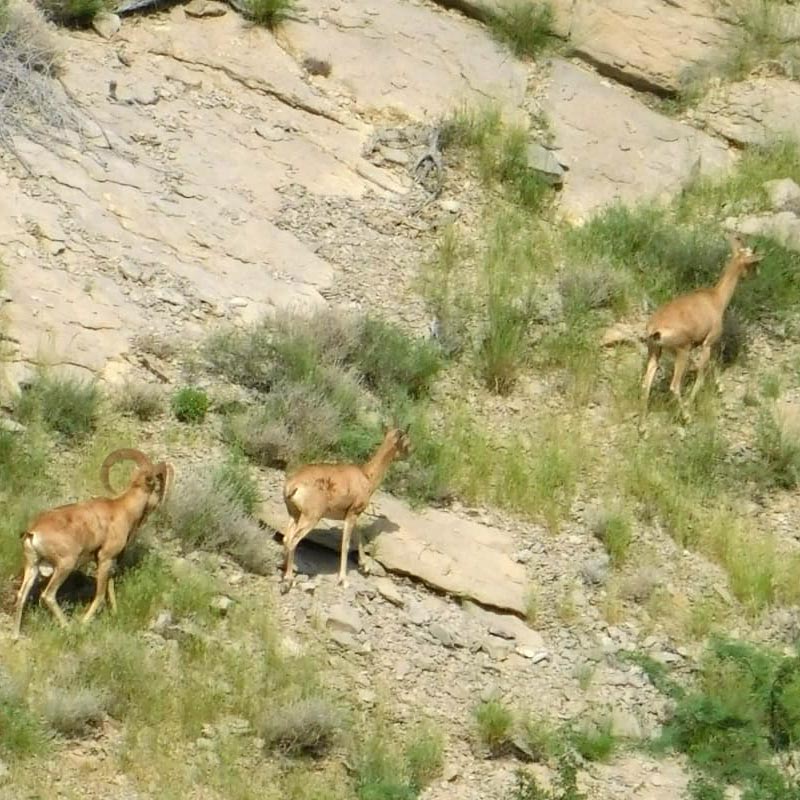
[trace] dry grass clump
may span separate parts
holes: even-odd
[[[303,755],[317,757],[324,755],[335,743],[344,723],[342,712],[326,700],[317,696],[275,707],[265,716],[260,725],[260,734],[267,750],[278,750],[288,755],[295,756]]]
[[[12,142],[13,136],[24,136],[46,146],[66,132],[80,130],[80,119],[74,106],[54,80],[62,69],[62,53],[51,28],[40,12],[26,0],[0,0],[0,144],[15,153]]]
[[[140,382],[126,381],[115,399],[115,407],[122,413],[135,417],[141,421],[149,421],[161,415],[164,410],[164,394],[160,387],[155,384]]]
[[[247,569],[258,574],[266,574],[272,569],[272,561],[265,547],[266,537],[253,516],[258,503],[258,490],[245,465],[232,461],[222,464],[202,464],[179,475],[174,489],[170,494],[166,508],[173,530],[186,545],[213,551],[226,552]]]
[[[69,737],[83,737],[100,726],[107,712],[110,697],[105,691],[82,688],[51,687],[46,692],[41,702],[40,709],[42,716],[55,731]]]

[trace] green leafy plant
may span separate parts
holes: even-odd
[[[210,405],[209,397],[203,390],[193,387],[183,387],[174,394],[171,403],[173,414],[180,422],[198,423],[204,420]]]

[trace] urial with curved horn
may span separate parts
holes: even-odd
[[[151,511],[164,502],[174,479],[174,468],[165,460],[154,465],[145,454],[138,450],[127,448],[114,451],[107,456],[101,468],[101,480],[105,488],[113,494],[109,481],[109,473],[112,466],[120,461],[133,460],[137,466],[125,491],[113,498],[101,497],[57,507],[39,514],[21,535],[25,565],[23,579],[17,597],[14,638],[19,636],[24,606],[38,577],[52,575],[40,598],[62,626],[67,626],[67,620],[56,599],[57,592],[70,573],[92,559],[96,562],[96,589],[94,598],[83,618],[85,624],[92,619],[107,598],[113,614],[117,607],[111,571],[115,560],[131,542]]]

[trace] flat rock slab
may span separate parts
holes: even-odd
[[[442,12],[434,7],[397,0],[387,0],[377,3],[366,0],[355,0],[345,3],[308,0],[305,4],[307,23],[288,20],[282,25],[280,35],[297,54],[329,62],[331,66],[330,78],[324,79],[352,97],[361,111],[368,113],[400,112],[415,119],[436,118],[461,102],[484,103],[489,100],[514,110],[523,103],[526,85],[526,69],[488,36],[483,28],[459,16]]]
[[[636,88],[663,93],[676,92],[680,87],[682,77],[687,70],[698,65],[724,46],[732,28],[717,12],[714,0],[553,0],[556,32],[568,37],[577,55],[596,66],[601,72]]]
[[[704,98],[697,109],[697,116],[708,129],[740,145],[765,143],[781,135],[800,139],[800,84],[786,78],[774,76],[753,79],[721,87]]]
[[[416,512],[397,499],[384,493],[375,496],[371,511],[381,516],[362,518],[361,532],[372,544],[372,557],[389,571],[410,576],[438,590],[497,609],[523,615],[530,583],[523,566],[513,560],[514,546],[510,533],[442,511],[432,509]],[[316,530],[309,535],[310,540],[338,551],[341,540],[341,523],[322,521]],[[279,503],[268,501],[262,507],[262,519],[270,526],[282,531],[286,522],[286,512]]]
[[[568,166],[560,201],[564,215],[575,221],[584,220],[592,211],[617,201],[629,203],[669,196],[680,190],[690,176],[722,170],[732,165],[734,157],[727,145],[692,127],[660,115],[593,73],[561,59],[554,59],[550,81],[543,106],[551,122],[559,162]]]

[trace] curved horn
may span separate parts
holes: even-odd
[[[152,464],[148,457],[139,450],[131,448],[122,448],[114,451],[107,456],[102,465],[100,473],[101,481],[107,491],[114,493],[109,481],[109,476],[110,468],[117,463],[124,460],[131,460],[135,462],[139,468],[151,468]]]
[[[163,504],[168,495],[174,481],[174,468],[171,463],[163,461],[154,465],[153,470],[155,475],[161,477],[161,485],[159,493],[159,505]]]

